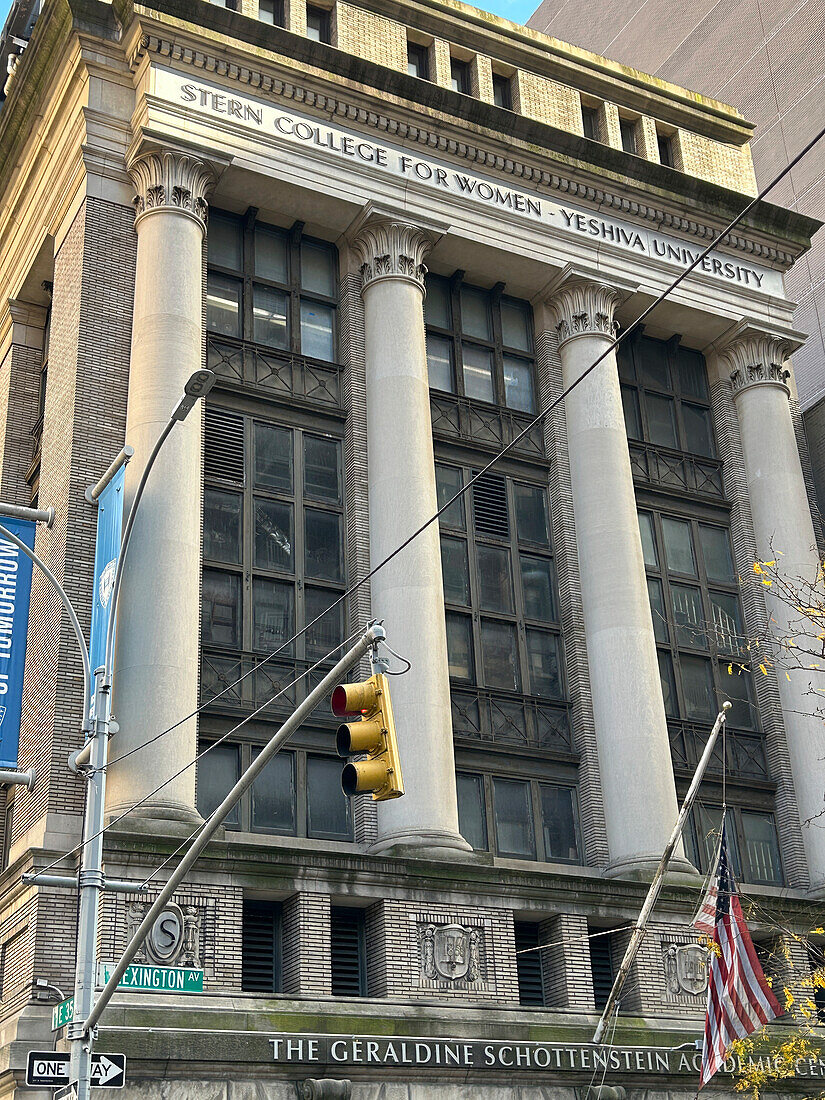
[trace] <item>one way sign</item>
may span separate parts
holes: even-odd
[[[70,1055],[65,1053],[31,1051],[28,1056],[27,1065],[26,1084],[30,1086],[60,1087],[70,1083]],[[125,1075],[126,1059],[124,1054],[114,1054],[94,1053],[92,1057],[91,1076],[91,1087],[123,1088],[125,1084]]]

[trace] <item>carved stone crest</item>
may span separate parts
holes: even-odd
[[[707,950],[698,944],[676,945],[672,944],[667,948],[664,958],[665,973],[668,990],[673,994],[686,993],[692,995],[701,995],[708,987]]]
[[[189,905],[183,907],[171,902],[160,913],[135,957],[135,962],[150,962],[160,965],[175,965],[200,968],[202,912],[195,906]],[[133,902],[127,906],[126,913],[128,936],[132,937],[143,919],[148,907],[145,903]]]
[[[441,925],[427,924],[422,935],[422,968],[426,977],[432,980],[458,981],[463,979],[470,983],[476,981],[480,972],[480,931],[474,928],[468,929],[459,924],[449,924]]]

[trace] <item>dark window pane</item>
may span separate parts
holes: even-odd
[[[240,223],[236,220],[223,217],[217,214],[211,213],[209,220],[209,230],[207,238],[208,250],[208,263],[214,265],[240,271],[242,267],[242,240]]]
[[[689,719],[704,721],[713,721],[717,712],[711,666],[710,662],[704,659],[680,654],[680,666],[684,707],[684,716]]]
[[[506,623],[482,620],[481,632],[484,684],[489,688],[497,688],[514,691],[520,691],[520,679],[517,652],[515,627]]]
[[[281,752],[271,759],[253,783],[251,797],[251,820],[252,828],[292,835],[296,830],[295,807],[295,778],[294,774],[295,758],[292,752]],[[260,753],[260,749],[255,748],[252,753],[253,761]]]
[[[259,422],[254,424],[255,468],[255,484],[287,493],[292,493],[292,431]]]
[[[302,299],[300,304],[301,314],[301,350],[304,355],[326,362],[333,362],[335,358],[335,324],[336,312],[333,307]]]
[[[677,443],[674,404],[672,399],[647,392],[644,399],[647,414],[648,432],[648,438],[651,443],[676,449]]]
[[[461,468],[437,464],[435,469],[436,473],[437,503],[439,509],[462,488],[463,480]],[[464,529],[464,499],[462,495],[440,516],[439,521],[441,525]]]
[[[464,335],[488,340],[492,338],[490,319],[488,295],[483,291],[462,285],[460,292],[460,296],[462,323],[462,331]]]
[[[677,644],[693,648],[707,648],[707,642],[701,596],[698,588],[681,585],[671,584],[671,595],[676,631]]]
[[[530,556],[522,554],[520,557],[524,610],[525,617],[546,621],[553,621],[556,617],[554,602],[554,593],[551,561],[549,559]]]
[[[638,516],[644,561],[645,565],[650,568],[658,569],[658,558],[656,548],[653,517],[649,513],[639,512]]]
[[[305,512],[305,526],[306,574],[311,577],[336,581],[342,579],[342,553],[341,518],[338,514],[307,508]]]
[[[699,533],[706,573],[709,580],[721,582],[733,582],[735,578],[728,533],[724,528],[700,525]]]
[[[527,655],[531,691],[533,695],[549,698],[562,698],[562,689],[559,650],[559,642],[557,636],[549,633],[528,629],[526,633]]]
[[[670,138],[661,134],[657,136],[657,143],[660,162],[663,166],[673,168],[673,155],[672,142]]]
[[[636,382],[635,369],[632,350],[629,343],[623,342],[616,350],[617,365],[620,379],[625,382]]]
[[[464,387],[466,396],[491,403],[495,401],[492,369],[493,352],[473,345],[465,344],[462,347]]]
[[[643,439],[638,403],[638,398],[636,390],[629,386],[621,386],[621,395],[624,415],[625,427],[628,438],[639,440]]]
[[[241,512],[242,498],[240,494],[223,492],[207,487],[204,491],[203,529],[205,559],[231,563],[239,563],[241,559]]]
[[[307,5],[307,37],[315,41],[329,44],[331,39],[331,25],[330,14],[328,10]]]
[[[582,105],[583,135],[590,140],[599,140],[598,135],[598,112],[597,108]]]
[[[472,622],[469,616],[452,613],[446,613],[446,626],[449,674],[451,678],[470,682],[474,682],[472,637]]]
[[[229,336],[240,336],[240,319],[241,285],[238,281],[225,277],[214,272],[209,272],[207,282],[207,327],[209,331]]]
[[[502,333],[502,340],[505,347],[532,353],[533,349],[530,320],[531,314],[529,306],[525,303],[503,298],[500,303],[500,310]]]
[[[441,536],[441,554],[444,592],[444,597],[447,602],[469,606],[470,600],[469,573],[466,542],[462,539],[458,539]]]
[[[253,339],[257,342],[274,348],[285,349],[289,347],[288,322],[288,299],[286,294],[278,290],[255,284],[253,291]]]
[[[459,821],[459,832],[475,850],[486,850],[488,846],[484,803],[483,781],[482,776],[457,773],[456,777]]]
[[[253,647],[270,652],[277,650],[294,634],[294,590],[292,585],[261,578],[256,578],[253,582]]]
[[[428,368],[428,383],[431,388],[447,392],[453,392],[455,388],[452,361],[452,341],[447,338],[438,336],[428,333],[426,339],[427,360]]]
[[[429,274],[426,278],[426,294],[424,304],[425,323],[445,329],[451,329],[450,287],[447,280]]]
[[[477,545],[477,560],[481,608],[485,610],[508,612],[513,612],[513,594],[509,550],[481,545]]]
[[[342,641],[344,636],[343,621],[343,602],[323,616],[317,624],[308,629],[305,636],[306,657],[315,660],[332,652]],[[305,623],[310,623],[329,608],[340,595],[337,591],[327,589],[307,587],[305,591]]]
[[[658,659],[661,686],[663,695],[664,707],[666,715],[673,717],[679,716],[679,711],[676,694],[674,673],[670,654],[660,650],[657,655]]]
[[[465,62],[455,59],[451,59],[451,86],[452,90],[469,95],[470,93],[470,82],[469,65]]]
[[[710,413],[709,409],[682,403],[682,415],[685,434],[684,449],[691,453],[712,457],[714,452],[710,419]]]
[[[258,225],[255,229],[255,273],[262,278],[276,282],[283,283],[288,283],[288,257],[286,236]]]
[[[695,575],[696,569],[691,536],[690,525],[687,521],[663,517],[662,526],[665,548],[665,553],[668,569],[672,572]]]
[[[709,595],[713,624],[713,634],[717,648],[722,652],[734,654],[740,651],[744,645],[738,597],[734,594],[711,591]]]
[[[493,101],[496,106],[508,110],[512,110],[512,95],[511,82],[510,78],[494,73],[492,78],[493,86]]]
[[[535,412],[535,402],[533,386],[533,372],[531,363],[504,354],[503,361],[503,370],[505,390],[505,400],[507,407],[526,412]]]
[[[306,497],[336,503],[340,502],[341,497],[340,476],[340,443],[336,440],[310,435],[304,435],[304,493]]]
[[[197,801],[198,811],[202,817],[208,818],[220,804],[238,779],[240,772],[240,750],[238,745],[220,744],[210,749],[199,760],[197,766]],[[228,824],[239,824],[239,808],[237,803],[230,812],[226,820]],[[208,747],[202,745],[201,752]]]
[[[748,878],[750,882],[781,885],[783,880],[774,817],[770,814],[742,810],[741,815],[743,838],[743,846]]]
[[[637,346],[638,350],[636,359],[640,367],[640,381],[645,385],[651,385],[660,389],[671,390],[670,374],[667,359],[667,350],[664,342],[649,338],[641,338]]]
[[[427,47],[419,44],[412,43],[408,43],[407,50],[407,74],[424,80],[429,79],[429,75],[428,54]]]
[[[254,564],[258,567],[276,570],[294,571],[293,556],[293,513],[292,504],[255,498],[255,553]]]
[[[749,730],[757,729],[756,709],[753,699],[753,687],[750,673],[742,670],[736,664],[722,661],[719,667],[721,685],[717,700],[717,710],[721,708],[722,701],[728,700],[733,704],[727,720],[731,727]],[[731,672],[727,673],[730,666]]]
[[[684,396],[697,398],[703,400],[708,400],[707,375],[704,358],[700,353],[688,349],[680,348],[677,353],[677,358],[680,388],[681,392]]]
[[[637,153],[636,134],[636,126],[633,121],[620,118],[620,132],[622,147],[624,151],[634,155]]]
[[[661,581],[655,578],[648,577],[647,582],[655,638],[657,642],[667,643],[669,636]]]
[[[702,871],[706,872],[713,866],[715,853],[720,839],[722,815],[722,807],[697,802],[691,814],[695,838],[694,855],[698,860],[698,865]],[[739,876],[741,867],[734,817],[730,812],[727,817],[726,830],[728,849],[735,875]]]
[[[517,531],[519,541],[545,546],[549,545],[546,493],[542,487],[517,483],[514,485],[515,495]]]
[[[335,250],[329,246],[302,240],[301,245],[301,283],[302,289],[328,297],[336,297],[336,261]]]
[[[311,837],[349,840],[351,836],[350,801],[344,794],[341,785],[341,777],[343,762],[333,757],[321,756],[307,756],[307,793],[308,811],[307,834]]]
[[[241,579],[239,575],[205,569],[203,573],[202,590],[202,636],[204,644],[212,644],[236,648],[240,646],[240,615]]]
[[[576,831],[576,819],[574,791],[570,788],[539,784],[541,800],[545,855],[546,861],[555,859],[579,861]]]
[[[535,858],[535,843],[533,830],[531,796],[528,782],[524,781],[493,778],[497,847],[499,854],[524,858]]]

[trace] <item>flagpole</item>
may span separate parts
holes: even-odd
[[[723,727],[732,704],[725,700],[717,717],[683,803],[675,826],[658,865],[637,922],[592,1039],[593,1044],[600,1044],[628,974],[646,933],[648,920],[661,891],[669,863],[680,837],[712,754],[720,731]]]

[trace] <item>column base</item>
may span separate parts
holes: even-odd
[[[150,803],[128,814],[115,828],[127,832],[162,835],[187,835],[203,824],[204,819],[193,809],[178,803]],[[127,806],[107,808],[106,819],[107,826],[127,810]]]
[[[396,856],[441,860],[470,859],[474,858],[474,850],[460,834],[444,830],[429,830],[412,832],[405,831],[379,837],[368,849],[370,855]]]
[[[603,872],[606,878],[620,878],[642,882],[651,882],[660,863],[661,854],[642,855],[610,864]],[[695,888],[698,879],[703,879],[701,874],[685,857],[676,857],[671,860],[664,880],[673,885],[688,885]]]

